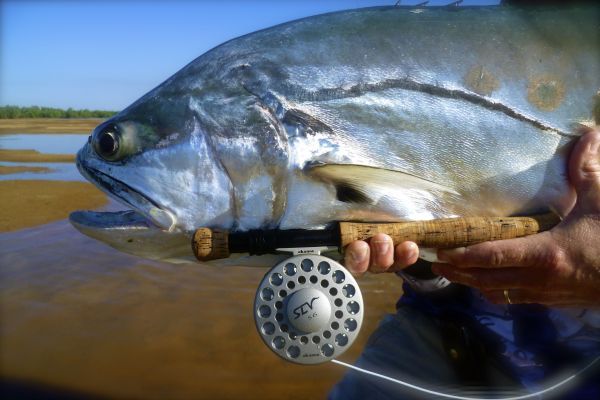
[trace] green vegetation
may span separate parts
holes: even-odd
[[[112,116],[117,113],[113,111],[95,110],[90,110],[86,109],[80,110],[69,108],[65,110],[63,109],[37,106],[23,107],[8,105],[6,106],[0,106],[0,119],[38,118],[107,118]]]

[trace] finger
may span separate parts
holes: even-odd
[[[511,267],[545,266],[557,256],[556,251],[556,247],[552,240],[551,235],[546,232],[522,238],[486,242],[462,248],[438,250],[438,260],[452,264],[460,268],[488,268]]]
[[[368,244],[364,241],[354,241],[347,246],[345,250],[344,264],[353,275],[359,276],[363,274],[367,271],[369,265],[370,255],[370,249]]]
[[[497,269],[480,268],[460,269],[456,268],[451,265],[435,263],[431,266],[433,272],[446,278],[452,282],[458,283],[483,290],[497,290],[511,288],[517,288],[541,290],[545,290],[548,286],[548,279],[539,268],[530,268],[508,267]]]
[[[544,291],[521,289],[508,289],[505,295],[504,290],[482,291],[482,294],[491,302],[495,304],[512,304],[533,303],[542,304],[550,306],[571,306],[589,304],[589,300],[579,298],[573,295],[572,291]]]
[[[374,273],[378,273],[385,272],[394,262],[394,251],[392,238],[387,235],[379,233],[370,238],[369,242],[371,257],[371,266],[369,270]]]
[[[569,159],[569,175],[571,183],[574,187],[577,194],[577,200],[575,209],[583,213],[600,213],[600,131],[597,129],[586,128],[586,130],[574,146]]]
[[[392,266],[387,270],[390,272],[395,272],[400,271],[405,268],[417,262],[419,255],[419,251],[418,246],[413,242],[407,241],[401,243],[395,247],[394,262]]]

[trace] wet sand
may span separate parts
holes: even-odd
[[[55,154],[41,153],[35,150],[14,150],[0,149],[0,161],[15,162],[68,162],[70,163],[75,161],[75,154]]]
[[[77,209],[93,209],[101,207],[108,203],[107,196],[89,183],[79,182],[47,181],[36,181],[26,180],[12,181],[0,181],[0,202],[3,206],[0,210],[0,232],[12,231],[43,224],[67,218],[70,212]]]
[[[7,175],[19,173],[23,172],[44,173],[53,171],[49,168],[44,167],[28,166],[4,166],[0,165],[0,175]]]
[[[24,118],[22,119],[0,119],[0,134],[19,133],[86,133],[90,132],[98,125],[104,121],[104,119],[95,118],[85,119],[79,119],[75,118],[71,119],[51,118]]]

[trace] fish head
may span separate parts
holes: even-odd
[[[114,213],[78,212],[71,215],[71,222],[82,232],[126,252],[138,254],[132,247],[143,238],[145,248],[149,239],[154,242],[167,242],[167,238],[181,237],[189,248],[189,237],[195,228],[205,226],[226,228],[231,226],[233,219],[231,208],[232,194],[231,182],[212,149],[209,136],[189,107],[189,99],[185,96],[156,96],[153,92],[96,128],[83,148],[78,152],[76,160],[77,166],[82,175],[110,196],[135,211],[138,215],[134,217],[129,213]]]
[[[167,257],[148,251],[149,247],[168,243],[174,235],[185,236],[187,250],[191,249],[189,240],[194,231],[201,227],[242,230],[276,226],[285,212],[288,155],[287,140],[276,114],[254,91],[259,85],[248,65],[244,51],[234,52],[233,43],[213,50],[188,65],[120,113],[98,126],[77,156],[77,165],[82,175],[110,196],[134,210],[139,215],[77,212],[69,217],[73,225],[83,233],[125,252],[161,260]]]

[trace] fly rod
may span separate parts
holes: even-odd
[[[560,218],[553,213],[531,216],[505,217],[464,217],[388,223],[337,222],[325,229],[310,230],[298,229],[281,230],[275,229],[240,231],[230,231],[218,229],[202,228],[195,231],[192,241],[192,247],[197,260],[204,261],[226,258],[233,253],[247,253],[254,255],[273,253],[281,248],[326,246],[337,247],[341,251],[351,242],[357,240],[366,240],[378,233],[388,234],[394,242],[413,241],[420,247],[439,248],[453,248],[467,246],[487,241],[502,240],[523,237],[551,229],[560,222]]]

